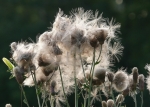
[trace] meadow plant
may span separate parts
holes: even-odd
[[[12,57],[10,61],[4,57],[3,60],[8,67],[12,76],[16,78],[17,81],[20,86],[24,96],[26,105],[30,107],[30,105],[27,100],[24,89],[24,86],[35,87],[38,103],[38,107],[61,107],[65,106],[70,107],[68,100],[68,98],[71,94],[75,94],[75,107],[91,107],[95,107],[95,102],[100,102],[103,107],[121,107],[124,100],[127,95],[133,97],[135,103],[135,107],[137,107],[136,96],[140,91],[141,95],[142,100],[145,80],[144,75],[138,73],[138,68],[134,67],[131,74],[126,73],[126,69],[120,68],[116,71],[112,69],[116,61],[120,62],[120,57],[122,56],[124,47],[121,45],[120,40],[118,36],[120,25],[119,23],[115,23],[113,19],[110,21],[102,17],[102,13],[100,16],[97,10],[95,13],[90,10],[86,11],[82,8],[78,8],[71,11],[70,15],[65,15],[60,9],[57,14],[54,22],[50,29],[39,36],[37,41],[29,43],[25,42],[13,42],[10,44]],[[150,76],[148,76],[146,81],[147,85],[147,89],[150,90]],[[79,102],[79,97],[83,98],[83,102],[81,105]],[[150,66],[146,65],[146,69],[150,70]],[[11,105],[7,103],[6,107],[11,107]],[[143,101],[140,106],[143,107]],[[114,92],[119,95],[114,95]],[[40,93],[37,91],[40,90]]]

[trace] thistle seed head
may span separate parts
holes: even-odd
[[[124,71],[120,70],[116,72],[114,76],[113,82],[113,86],[116,91],[119,92],[120,92],[126,89],[129,83],[128,78],[127,72],[126,74]]]

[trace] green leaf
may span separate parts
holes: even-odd
[[[7,65],[10,71],[12,71],[14,67],[14,65],[6,58],[2,58],[3,62]]]
[[[26,104],[28,104],[26,100],[25,99],[22,101]]]
[[[8,78],[11,79],[15,77],[12,75]]]

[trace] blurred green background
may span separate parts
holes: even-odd
[[[10,50],[9,46],[11,42],[16,41],[22,41],[26,40],[29,41],[29,37],[36,42],[36,36],[40,33],[42,33],[48,29],[52,24],[60,7],[64,12],[65,14],[69,14],[71,10],[78,7],[82,7],[86,10],[90,9],[94,11],[97,10],[101,13],[103,13],[103,17],[111,19],[112,18],[116,19],[116,23],[117,22],[121,23],[121,34],[118,35],[122,38],[121,40],[122,44],[125,48],[124,49],[123,56],[120,63],[116,64],[117,68],[123,67],[127,68],[127,72],[131,74],[131,69],[135,66],[139,68],[139,73],[143,73],[146,77],[147,72],[144,68],[145,64],[150,63],[150,33],[149,35],[150,29],[150,0],[0,0],[0,50],[1,48],[0,54],[0,58],[4,57],[11,58]],[[18,85],[15,79],[9,80],[10,73],[6,72],[7,68],[1,60],[0,62],[0,107],[4,107],[5,103],[11,103],[15,107],[21,107],[21,103],[20,90]],[[37,107],[37,100],[35,94],[34,88],[30,88],[26,87],[25,90],[27,90],[27,96],[29,100],[31,107]],[[150,107],[150,96],[148,91],[144,91],[144,107]],[[133,107],[134,105],[133,99],[131,97],[127,97],[125,101],[128,107]],[[138,106],[140,107],[140,97],[138,94],[137,98],[138,102]],[[25,107],[24,103],[22,106]]]

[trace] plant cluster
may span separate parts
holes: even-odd
[[[98,15],[98,10],[94,14],[91,10],[85,11],[81,7],[72,11],[69,16],[64,14],[60,9],[51,28],[39,36],[37,42],[33,42],[29,43],[25,42],[19,42],[21,43],[13,42],[11,44],[11,51],[12,55],[11,62],[5,58],[2,59],[8,67],[11,72],[13,78],[15,77],[20,86],[23,93],[25,99],[24,101],[28,107],[31,107],[27,100],[24,89],[23,90],[24,86],[35,87],[38,103],[39,107],[48,107],[49,105],[52,107],[60,107],[65,106],[70,107],[67,97],[75,92],[75,107],[81,106],[78,101],[79,101],[79,97],[82,97],[84,102],[82,104],[83,107],[93,107],[96,101],[101,102],[102,107],[120,107],[124,100],[126,95],[133,97],[135,103],[135,107],[137,107],[136,96],[140,91],[141,95],[141,100],[143,96],[145,78],[143,74],[138,74],[138,68],[134,67],[131,74],[127,74],[126,69],[121,68],[116,71],[115,72],[112,68],[117,60],[119,62],[123,52],[123,47],[120,42],[118,36],[120,24],[116,24],[114,20],[109,21],[109,20],[102,17],[102,15]],[[147,79],[147,87],[150,91],[150,75]],[[145,67],[150,71],[150,66],[148,65]],[[6,107],[11,107],[11,105],[7,103]],[[117,92],[118,94],[116,97],[113,92]],[[40,97],[44,101],[41,103]],[[142,99],[141,107],[143,106],[143,101]],[[105,100],[103,99],[105,96]]]

